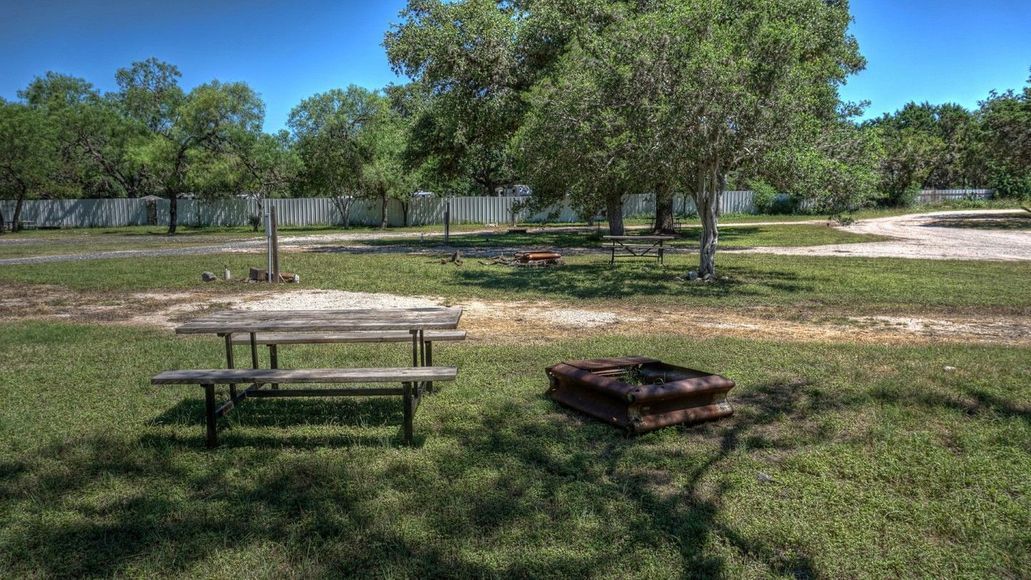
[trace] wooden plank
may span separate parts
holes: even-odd
[[[313,310],[279,311],[258,311],[228,310],[202,316],[176,328],[176,333],[180,334],[278,332],[330,332],[453,329],[458,326],[462,313],[461,307],[433,308],[393,309]]]
[[[258,398],[277,398],[331,396],[396,396],[403,395],[403,389],[399,388],[345,388],[343,389],[320,388],[316,389],[285,389],[262,391],[256,391],[248,396]]]
[[[288,318],[292,319],[309,317],[318,318],[329,316],[345,315],[350,318],[403,319],[414,317],[424,317],[438,315],[442,316],[454,311],[460,311],[461,307],[422,307],[418,308],[351,309],[338,309],[254,310],[229,309],[207,314],[203,318],[214,318],[227,317],[232,318],[247,317],[264,320],[271,319]]]
[[[381,332],[323,333],[269,333],[257,335],[257,343],[270,345],[283,344],[320,344],[343,343],[369,343],[408,342],[412,340],[411,333],[404,331],[385,331]],[[451,331],[429,331],[425,333],[425,341],[460,341],[465,339],[467,335],[466,331],[457,330]],[[232,339],[234,344],[249,344],[250,340],[248,336],[236,336]]]
[[[261,383],[297,384],[306,383],[365,383],[388,382],[411,382],[453,380],[457,375],[457,367],[403,367],[401,368],[333,368],[311,369],[197,369],[166,371],[154,376],[150,383],[155,385],[170,384],[202,384]]]
[[[624,240],[660,241],[675,240],[676,236],[661,235],[659,236],[649,236],[645,235],[637,236],[611,236],[605,235],[602,239],[615,241]]]

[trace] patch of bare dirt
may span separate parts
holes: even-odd
[[[773,310],[671,309],[644,307],[573,308],[540,300],[503,302],[470,300],[457,303],[465,308],[461,327],[469,331],[470,339],[499,343],[537,344],[559,339],[606,335],[730,336],[785,341],[904,343],[946,341],[1031,345],[1031,317],[983,315],[975,317],[848,316],[830,319],[786,320]],[[58,286],[8,286],[0,287],[0,310],[5,320],[24,318],[140,325],[171,328],[206,311],[228,308],[259,310],[375,308],[417,307],[450,304],[441,298],[326,290],[272,290],[229,295],[209,291],[149,292],[118,295],[74,292]]]

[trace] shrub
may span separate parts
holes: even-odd
[[[1005,170],[997,167],[992,173],[990,177],[990,185],[995,191],[995,197],[1019,199],[1023,201],[1027,201],[1031,200],[1031,175],[1021,175],[1015,172]]]
[[[762,180],[752,184],[751,189],[753,193],[753,204],[757,213],[765,214],[770,212],[776,199],[777,192],[772,186]]]

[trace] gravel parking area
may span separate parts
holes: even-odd
[[[939,212],[862,220],[842,228],[852,233],[880,235],[894,238],[888,241],[801,247],[775,247],[753,248],[747,252],[792,255],[879,257],[960,260],[1031,261],[1031,230],[1011,227],[1015,220],[1031,220],[1031,214],[1022,210],[972,210]]]

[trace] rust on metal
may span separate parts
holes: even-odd
[[[560,253],[549,251],[533,251],[529,252],[520,252],[515,254],[515,259],[520,262],[556,262],[562,259],[562,257]]]
[[[561,254],[553,251],[530,251],[515,253],[511,258],[503,256],[498,256],[493,258],[489,261],[480,263],[486,264],[522,267],[529,266],[560,266],[563,262]]]
[[[726,399],[728,391],[734,387],[734,382],[719,375],[669,364],[653,358],[634,356],[562,362],[546,369],[550,384],[548,396],[562,404],[635,433],[641,433],[676,424],[691,424],[714,420],[730,416],[734,411]]]

